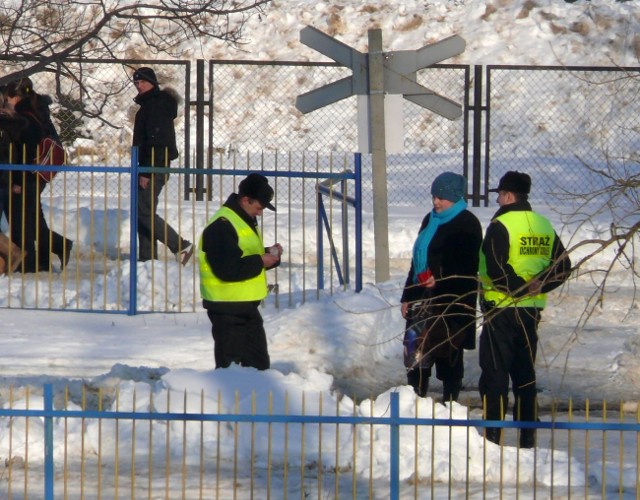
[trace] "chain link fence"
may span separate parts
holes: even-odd
[[[640,127],[640,68],[586,68],[488,66],[487,71],[487,95],[486,170],[489,187],[495,187],[500,177],[508,170],[534,171],[532,196],[540,201],[573,199],[576,206],[610,186],[639,173]]]
[[[53,100],[50,106],[51,116],[67,152],[69,164],[79,166],[129,166],[134,118],[139,106],[133,101],[137,93],[130,77],[135,69],[147,65],[154,69],[163,89],[167,89],[175,95],[179,103],[178,117],[175,121],[177,145],[181,154],[180,165],[189,163],[189,130],[191,117],[190,104],[190,61],[107,60],[72,59],[60,64],[56,71],[44,71],[29,76],[37,93],[48,96]]]
[[[516,169],[535,172],[533,197],[563,196],[567,192],[588,193],[602,185],[602,171],[621,178],[638,166],[640,112],[638,68],[588,68],[487,66],[485,84],[472,78],[470,65],[438,65],[416,74],[416,82],[463,105],[463,118],[452,121],[402,99],[402,151],[387,156],[389,184],[388,199],[390,206],[411,206],[424,201],[433,178],[445,169],[460,172],[469,177],[471,193],[470,150],[476,140],[482,142],[484,150],[476,161],[483,165],[480,186],[485,203],[493,203],[487,192],[507,170]],[[185,167],[195,165],[196,148],[201,148],[206,158],[205,165],[213,169],[219,155],[276,154],[291,151],[324,154],[358,151],[358,98],[352,96],[304,115],[295,108],[296,96],[351,75],[350,70],[335,63],[234,61],[209,61],[209,73],[202,83],[193,75],[191,61],[84,60],[66,62],[55,72],[43,72],[31,76],[36,90],[53,98],[52,115],[67,148],[71,165],[129,165],[135,94],[130,78],[133,69],[142,65],[154,68],[163,87],[174,89],[181,99],[179,117],[175,122],[181,158],[173,164]],[[364,156],[363,196],[365,205],[372,201],[369,160]],[[478,107],[469,92],[479,85],[486,101]],[[473,136],[474,119],[479,111],[483,117],[482,133]],[[195,181],[190,175],[185,177],[185,193],[174,192],[172,196],[187,195]],[[205,135],[201,145],[195,132],[199,118],[204,123]],[[201,83],[204,90],[200,97],[195,90]]]
[[[210,89],[213,101],[211,143],[213,152],[299,151],[316,152],[351,152],[359,149],[358,111],[358,97],[352,96],[304,115],[295,108],[296,97],[351,75],[351,70],[333,63],[307,63],[285,62],[274,63],[239,61],[210,61]],[[425,197],[425,191],[435,176],[444,170],[466,173],[466,117],[456,121],[450,121],[405,99],[393,106],[401,106],[403,139],[402,153],[388,155],[389,204],[414,205]],[[469,84],[469,66],[442,65],[416,75],[418,83],[461,104],[466,103]],[[370,170],[365,159],[363,186],[363,199],[365,203],[372,201]]]
[[[200,165],[210,169],[256,169],[273,173],[276,186],[288,172],[303,172],[307,169],[346,169],[352,152],[358,150],[358,97],[350,97],[303,115],[294,107],[297,96],[350,76],[351,70],[333,63],[235,61],[209,61],[208,76],[205,61],[90,60],[68,60],[53,70],[30,75],[37,92],[52,96],[51,114],[68,152],[71,166],[86,167],[87,171],[68,172],[45,189],[41,198],[49,207],[68,206],[73,192],[76,212],[94,213],[98,204],[106,214],[114,207],[127,206],[128,185],[114,190],[114,183],[104,183],[104,198],[92,200],[102,173],[92,174],[91,167],[129,166],[136,92],[130,80],[135,67],[152,66],[163,88],[172,88],[181,97],[176,128],[180,158],[172,164],[183,169],[165,186],[162,198],[169,202],[200,200],[222,200],[229,190],[221,188],[217,177],[188,170]],[[403,150],[387,155],[388,201],[390,210],[430,206],[430,184],[445,169],[464,174],[486,205],[495,204],[488,191],[507,170],[528,171],[533,177],[532,201],[568,205],[586,200],[590,195],[638,174],[638,153],[640,149],[639,68],[588,68],[488,66],[483,74],[478,68],[461,65],[437,65],[416,74],[416,82],[463,105],[463,117],[452,122],[406,100],[401,100]],[[309,206],[315,189],[309,184],[304,187],[282,181],[287,187],[287,204]],[[362,207],[370,212],[372,202],[371,159],[363,155]],[[638,194],[629,189],[627,198],[606,200],[609,206],[623,204],[627,215],[638,209]],[[191,213],[182,213],[166,221],[175,226],[195,227]],[[595,212],[589,206],[585,218]],[[50,225],[58,228],[56,217]]]

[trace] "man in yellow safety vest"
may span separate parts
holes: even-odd
[[[200,241],[198,252],[203,303],[212,325],[212,334],[214,341],[214,356],[216,368],[228,367],[232,363],[264,370],[271,366],[262,316],[259,311],[259,304],[268,294],[266,270],[279,266],[283,249],[279,242],[266,249],[258,229],[257,217],[262,215],[264,209],[276,210],[271,203],[274,193],[265,176],[253,172],[239,183],[238,193],[232,193],[223,205],[208,222]]]
[[[479,359],[481,370],[479,389],[483,401],[485,418],[489,420],[503,420],[506,413],[510,378],[515,401],[513,412],[514,421],[535,421],[537,417],[535,364],[538,338],[537,331],[541,312],[545,306],[547,293],[563,284],[571,272],[571,262],[561,241],[547,218],[532,210],[528,197],[531,186],[530,175],[510,170],[501,178],[497,189],[489,190],[498,193],[497,201],[500,207],[493,217],[484,237],[480,253],[479,275],[482,286],[481,308],[484,314],[479,346]],[[522,428],[519,437],[519,447],[524,448],[535,447],[535,428]],[[501,428],[486,428],[485,438],[499,445],[502,435]]]

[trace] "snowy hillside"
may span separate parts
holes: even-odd
[[[433,1],[407,0],[400,2],[381,0],[351,1],[273,0],[263,15],[253,17],[247,25],[246,43],[234,49],[219,43],[206,44],[206,57],[222,59],[297,60],[326,60],[316,52],[300,44],[298,31],[308,24],[360,51],[366,51],[368,29],[382,29],[384,51],[413,50],[455,34],[467,40],[466,52],[450,62],[472,64],[600,65],[636,66],[640,59],[640,11],[636,1],[620,3],[613,0],[566,2],[555,0],[437,0]]]

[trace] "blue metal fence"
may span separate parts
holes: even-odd
[[[547,422],[488,421],[476,419],[428,418],[401,417],[399,393],[395,392],[390,394],[389,408],[385,416],[350,416],[270,414],[209,413],[175,412],[154,412],[83,410],[54,409],[54,399],[53,386],[45,383],[43,392],[44,398],[43,409],[20,409],[4,408],[0,409],[0,417],[8,417],[12,423],[19,417],[43,419],[44,425],[44,479],[43,490],[45,499],[54,500],[56,490],[56,481],[61,479],[55,473],[54,451],[56,447],[53,430],[55,419],[70,420],[77,419],[83,422],[95,420],[99,421],[196,422],[267,424],[318,424],[322,426],[383,426],[388,428],[390,444],[387,451],[389,455],[389,485],[388,498],[395,500],[400,498],[401,491],[400,470],[401,428],[406,426],[417,427],[471,427],[480,428],[489,427],[546,429],[554,431],[613,431],[621,433],[635,433],[636,440],[640,440],[640,418],[635,422],[595,422],[591,421],[581,422],[551,420]],[[375,454],[386,453],[378,449]],[[457,481],[463,481],[463,478],[452,478]],[[638,462],[634,465],[638,471]],[[621,440],[620,447],[624,447]]]
[[[18,173],[26,169],[62,172],[43,192],[42,203],[48,203],[46,219],[50,225],[69,219],[80,228],[83,209],[93,225],[94,218],[103,224],[103,231],[95,230],[104,241],[93,241],[93,229],[83,231],[92,233],[91,239],[82,241],[82,230],[70,231],[69,237],[74,243],[74,252],[82,251],[65,270],[40,271],[34,279],[44,281],[50,298],[34,308],[68,309],[67,303],[74,303],[76,311],[101,311],[132,315],[149,308],[140,308],[138,285],[140,279],[137,259],[137,214],[138,174],[150,172],[172,174],[173,185],[165,184],[160,201],[165,206],[170,203],[176,205],[174,218],[186,228],[188,238],[197,243],[201,229],[214,211],[234,189],[237,178],[258,171],[272,179],[272,185],[295,183],[296,194],[283,192],[277,200],[285,210],[263,220],[263,229],[273,235],[278,235],[278,225],[290,228],[283,242],[288,255],[278,272],[304,273],[308,259],[316,264],[308,267],[314,272],[317,290],[324,290],[327,284],[323,273],[332,273],[331,266],[325,266],[324,237],[331,241],[329,263],[336,269],[340,286],[351,285],[350,254],[355,255],[355,290],[362,289],[362,251],[361,154],[344,156],[343,166],[335,168],[331,159],[323,166],[323,157],[315,158],[305,166],[306,159],[295,158],[283,169],[277,154],[269,158],[263,154],[253,158],[239,159],[220,156],[220,168],[195,169],[182,167],[160,168],[138,167],[138,150],[132,147],[130,166],[48,166],[0,165],[0,170]],[[179,284],[167,278],[166,269],[158,264],[156,273],[151,265],[151,278],[144,276],[157,290],[151,292],[153,298],[158,294],[172,313],[199,308],[200,299],[196,291],[198,276],[196,267],[182,269]],[[78,306],[75,296],[80,292],[77,284],[80,279],[93,283],[102,280],[102,291],[122,286],[122,290],[110,292],[118,302],[99,308]],[[300,231],[295,219],[311,204],[317,230],[315,248],[302,248],[301,254],[293,254],[288,246],[298,235],[290,231],[291,226]],[[180,188],[180,182],[202,177],[206,178],[207,200],[195,200]],[[99,260],[102,247],[103,275],[94,275],[94,270],[80,267],[94,260]],[[115,246],[119,248],[121,241],[118,235],[128,222],[129,226],[122,239],[123,252],[107,248],[109,237],[116,240]],[[57,285],[75,298],[71,300],[51,300]],[[340,225],[328,219],[324,204],[327,200],[336,213],[340,213]],[[290,275],[289,283],[279,283],[279,293],[293,293]],[[19,282],[25,277],[15,272],[9,282]],[[194,291],[183,301],[178,293],[182,290]],[[19,289],[13,300],[25,307]],[[355,233],[355,249],[349,248],[348,239]],[[322,193],[323,199],[311,198],[310,184],[314,193]],[[117,212],[117,220],[109,220],[109,211]],[[220,195],[216,197],[214,184],[219,184]],[[109,284],[107,272],[115,268]],[[14,307],[8,294],[6,307]],[[161,310],[152,302],[151,311]],[[125,277],[126,281],[115,278],[116,274]],[[304,278],[293,276],[299,282],[305,282]],[[349,218],[348,211],[354,211],[354,218]],[[27,307],[34,307],[27,299]],[[81,199],[87,208],[80,204]]]

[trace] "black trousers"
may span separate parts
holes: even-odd
[[[42,269],[49,270],[51,266],[50,255],[52,253],[58,256],[62,265],[65,253],[71,249],[72,241],[64,236],[49,228],[48,224],[40,205],[39,214],[40,219],[38,239],[39,257],[39,262]],[[40,190],[39,203],[41,203],[41,195],[47,184],[40,181]]]
[[[13,178],[13,184],[21,185],[21,193],[14,193],[9,186],[9,199],[4,208],[10,227],[10,237],[13,243],[20,247],[25,254],[19,270],[27,273],[36,272],[39,268],[36,252],[36,233],[40,217],[39,194],[36,185],[30,182],[22,182],[22,174],[14,174],[17,178]]]
[[[153,175],[147,189],[142,189],[138,184],[138,211],[137,215],[139,248],[138,261],[146,261],[158,258],[158,240],[166,245],[172,253],[176,254],[190,246],[190,241],[184,239],[161,217],[156,213],[161,190],[165,184],[168,176],[162,175]]]
[[[461,349],[454,354],[452,358],[433,358],[433,363],[436,369],[436,378],[442,381],[443,385],[443,398],[446,402],[451,398],[456,401],[461,388],[464,375],[464,359],[463,350]],[[426,397],[429,385],[429,379],[432,373],[432,366],[419,366],[412,368],[407,371],[407,378],[408,384],[412,386],[415,392],[422,397]]]
[[[50,229],[42,209],[40,195],[46,186],[45,182],[22,182],[22,175],[18,173],[11,183],[21,185],[21,193],[15,193],[9,188],[9,198],[5,199],[4,211],[10,224],[10,235],[12,242],[22,249],[26,254],[19,270],[28,273],[35,272],[39,270],[47,271],[51,270],[51,253],[58,255],[62,261],[66,249],[72,245],[72,241]],[[25,176],[31,174],[26,172]]]
[[[265,370],[270,368],[270,358],[268,352],[266,335],[263,325],[263,319],[258,309],[259,303],[256,303],[255,307],[247,307],[241,312],[235,311],[227,313],[208,309],[207,313],[212,325],[212,334],[214,341],[214,356],[216,368],[226,368],[233,362],[246,367],[253,367],[259,370]]]
[[[436,378],[443,382],[443,399],[447,402],[450,398],[457,400],[464,375],[464,358],[463,349],[450,349],[446,356],[423,355],[417,363],[415,356],[409,352],[408,346],[409,342],[407,338],[411,329],[415,327],[418,332],[422,331],[425,318],[419,314],[422,310],[418,308],[418,313],[414,310],[410,310],[405,327],[405,337],[403,342],[405,346],[404,355],[404,363],[407,370],[407,381],[419,396],[426,397],[433,366],[435,365]]]
[[[513,412],[514,420],[535,421],[537,417],[536,394],[536,379],[535,364],[538,338],[537,333],[541,310],[536,308],[511,307],[502,309],[494,309],[488,312],[480,338],[479,349],[479,363],[482,371],[479,382],[479,390],[485,405],[486,420],[503,420],[507,411],[509,382],[510,378],[515,401]]]

